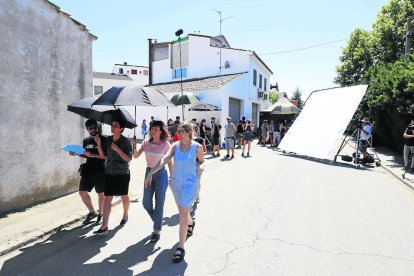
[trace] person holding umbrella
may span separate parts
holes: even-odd
[[[171,178],[171,187],[179,212],[179,243],[173,258],[173,262],[176,263],[183,261],[185,253],[184,246],[186,239],[193,234],[195,223],[192,218],[189,211],[197,197],[198,189],[198,180],[204,169],[204,153],[201,145],[193,140],[193,129],[191,124],[186,123],[178,127],[177,132],[180,137],[179,141],[175,142],[167,153],[154,168],[149,171],[145,179],[144,185],[146,187],[152,183],[152,179],[156,172],[165,166],[174,157],[173,168]]]
[[[85,122],[85,126],[90,136],[85,138],[83,141],[83,148],[86,150],[84,154],[78,156],[82,158],[86,158],[86,162],[82,164],[79,170],[81,175],[79,187],[79,194],[83,202],[89,211],[83,223],[86,224],[96,217],[97,218],[96,222],[98,225],[101,221],[103,212],[104,194],[104,166],[105,160],[101,158],[98,152],[98,147],[95,141],[95,137],[99,137],[101,141],[105,141],[105,138],[99,134],[97,121],[93,119],[89,119]],[[96,213],[89,194],[94,187],[98,196],[98,213]],[[70,151],[70,155],[77,155]]]
[[[106,158],[105,169],[105,186],[104,190],[105,198],[103,212],[103,222],[101,226],[94,234],[99,235],[106,235],[108,232],[109,217],[111,210],[113,196],[121,196],[124,210],[123,216],[120,225],[124,225],[128,221],[129,199],[128,193],[130,177],[129,164],[132,158],[132,146],[129,139],[122,135],[125,125],[123,121],[119,119],[114,119],[111,124],[111,131],[113,135],[108,137],[107,138],[104,145],[98,135],[95,139],[98,146],[98,150],[100,158]]]

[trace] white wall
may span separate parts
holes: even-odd
[[[134,85],[134,81],[132,80],[123,80],[109,79],[93,78],[93,85],[96,86],[103,86],[103,93],[115,86],[127,86]],[[92,94],[89,96],[86,97],[98,97],[102,94],[98,95],[94,95],[93,91]]]
[[[119,75],[119,68],[123,68],[123,74],[128,76],[129,77],[133,80],[135,85],[148,85],[149,81],[149,71],[148,67],[142,66],[123,65],[115,64],[113,68],[112,74],[113,73]],[[137,70],[137,74],[132,74],[132,69],[133,69]],[[148,75],[144,75],[144,71],[146,71]]]
[[[66,111],[67,104],[90,95],[92,91],[92,36],[64,14],[60,13],[45,0],[33,0],[31,1],[0,1],[0,58],[1,62],[0,73],[0,145],[0,173],[2,177],[0,183],[0,213],[77,190],[79,182],[78,168],[81,160],[59,152],[59,147],[68,143],[80,143],[85,135],[82,118]]]

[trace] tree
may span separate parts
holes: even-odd
[[[409,48],[409,58],[405,60],[405,40],[404,36],[407,32],[408,19],[413,20],[414,10],[414,2],[410,0],[390,0],[388,4],[382,7],[375,21],[371,32],[359,29],[355,30],[351,35],[347,45],[339,59],[341,63],[337,68],[337,76],[334,81],[341,85],[348,85],[364,83],[370,83],[368,91],[366,104],[362,107],[364,112],[374,120],[375,132],[377,136],[376,141],[380,144],[400,150],[404,141],[401,134],[409,119],[414,116],[414,50]],[[408,36],[410,46],[414,44],[414,35]]]
[[[339,84],[343,86],[354,84],[358,84],[363,76],[364,72],[372,66],[373,62],[372,41],[371,34],[364,30],[360,29],[356,29],[351,35],[347,47],[343,51],[343,55],[339,58],[342,64],[336,68],[338,75],[335,79],[334,82]]]
[[[269,100],[271,104],[273,104],[277,102],[279,97],[279,94],[275,92],[271,91],[269,93]]]
[[[302,109],[303,105],[303,101],[301,97],[302,95],[302,93],[298,86],[293,93],[292,99],[297,101],[297,107],[301,109]]]

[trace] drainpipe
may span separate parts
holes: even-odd
[[[148,39],[149,55],[149,67],[148,65],[149,73],[149,85],[152,85],[153,79],[152,68],[153,54],[152,39]]]

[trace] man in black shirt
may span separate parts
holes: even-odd
[[[410,124],[408,126],[405,131],[403,135],[403,138],[405,138],[405,142],[403,154],[404,158],[404,163],[406,168],[408,168],[408,165],[410,152],[414,152],[414,120],[411,120]],[[414,169],[414,158],[412,158],[412,161],[410,166],[410,170],[413,171]]]
[[[93,218],[97,217],[97,225],[101,221],[103,212],[104,192],[104,172],[105,168],[104,166],[105,160],[100,158],[97,145],[95,141],[95,136],[100,136],[101,141],[105,141],[105,138],[99,134],[97,121],[93,119],[90,119],[85,122],[85,126],[90,135],[83,140],[83,146],[86,150],[84,154],[78,156],[82,158],[86,158],[86,162],[82,164],[80,169],[81,177],[79,188],[79,193],[82,200],[86,207],[88,208],[89,212],[85,219],[84,223],[89,223]],[[89,193],[94,187],[98,195],[98,213],[95,212]],[[71,155],[75,155],[73,152]]]

